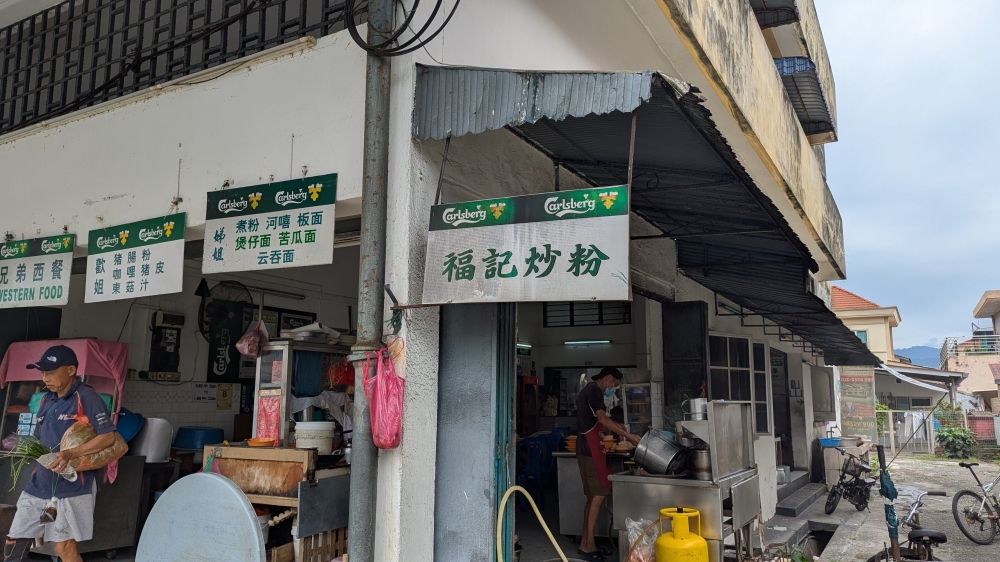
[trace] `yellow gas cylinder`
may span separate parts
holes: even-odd
[[[660,517],[659,521],[661,533],[655,544],[655,556],[656,562],[709,562],[709,554],[707,541],[701,536],[700,531],[701,516],[698,510],[688,508],[678,507],[676,508],[664,508],[659,511]],[[671,520],[671,531],[664,533],[662,529],[662,523],[665,519]],[[690,519],[694,517],[697,521],[697,530],[692,532],[690,526]]]

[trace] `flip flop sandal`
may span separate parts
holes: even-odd
[[[601,549],[591,552],[585,552],[579,549],[578,549],[577,553],[585,559],[591,562],[607,562],[603,554]]]

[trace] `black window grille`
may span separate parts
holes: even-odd
[[[0,135],[84,107],[108,100],[237,59],[306,36],[321,37],[344,29],[343,0],[277,0],[256,4],[254,0],[68,0],[0,30]],[[123,76],[123,70],[139,56],[153,55]],[[365,21],[363,2],[359,8],[358,20]]]
[[[631,324],[631,302],[552,302],[543,304],[543,327],[565,327]]]

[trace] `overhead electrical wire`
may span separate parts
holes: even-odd
[[[415,16],[421,0],[415,0],[409,12],[403,6],[404,21],[387,37],[382,42],[371,44],[361,37],[355,17],[355,11],[354,6],[357,0],[345,0],[345,21],[347,29],[357,44],[366,51],[374,55],[385,57],[392,57],[408,54],[425,47],[441,33],[451,20],[462,0],[455,0],[455,4],[443,22],[435,31],[425,38],[423,36],[431,26],[444,4],[444,0],[436,0],[435,5],[424,25],[408,39],[399,44],[395,44],[404,31],[409,28],[410,24]]]

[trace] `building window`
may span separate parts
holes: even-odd
[[[551,303],[547,302],[543,304],[544,327],[566,327],[620,325],[631,324],[631,302],[557,302]]]
[[[911,406],[915,408],[922,407],[931,407],[931,398],[919,398],[915,397],[911,399]]]
[[[858,330],[853,332],[862,342],[867,348],[868,344],[868,330]]]
[[[767,353],[765,344],[751,344],[750,339],[739,337],[710,336],[710,368],[709,397],[713,400],[722,400],[752,403],[754,408],[755,432],[760,433],[769,433],[771,428],[769,403],[770,389],[767,371]]]
[[[814,421],[835,421],[837,412],[835,410],[836,405],[835,394],[835,384],[833,372],[829,368],[821,367],[811,367],[811,377],[812,393],[814,413]]]

